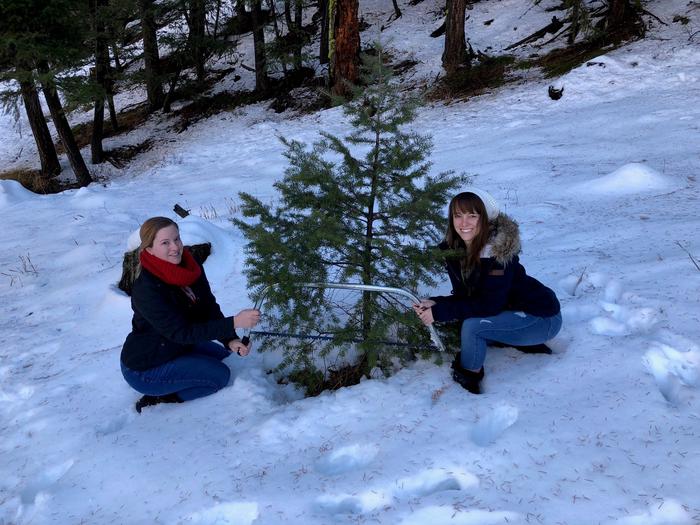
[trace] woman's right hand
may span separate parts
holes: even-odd
[[[420,319],[423,324],[427,326],[431,325],[434,321],[432,312],[432,308],[436,303],[435,301],[428,299],[423,299],[419,303],[411,305],[415,312]]]
[[[260,320],[260,311],[256,309],[244,309],[234,316],[233,320],[235,328],[243,328],[245,329],[254,327]]]

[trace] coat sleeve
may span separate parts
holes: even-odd
[[[472,297],[460,297],[456,295],[433,297],[436,303],[432,308],[433,317],[436,321],[445,322],[477,317],[491,317],[503,311],[506,307],[516,268],[518,263],[517,258],[503,266],[492,259],[482,260],[482,267],[484,272]]]
[[[202,268],[202,289],[203,291],[201,299],[204,304],[203,305],[207,313],[207,318],[211,320],[224,319],[225,317],[212,292],[208,280],[205,275],[203,265]],[[224,346],[227,346],[230,341],[234,339],[240,339],[234,328],[232,336],[218,339]],[[230,317],[232,325],[234,320]]]
[[[169,297],[169,291],[164,283],[154,282],[133,288],[132,295],[132,306],[160,335],[173,342],[180,344],[194,344],[215,339],[224,340],[233,339],[236,335],[232,317],[223,317],[217,304],[216,308],[221,317],[212,318],[201,322],[191,322],[180,312]]]

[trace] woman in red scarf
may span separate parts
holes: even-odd
[[[125,379],[133,388],[144,395],[135,405],[139,413],[143,407],[163,402],[182,402],[212,394],[227,385],[230,377],[230,369],[221,361],[233,352],[241,356],[248,355],[250,348],[241,342],[234,328],[251,328],[260,320],[260,312],[255,309],[246,309],[231,317],[224,317],[212,293],[203,268],[183,246],[176,222],[164,217],[154,217],[144,222],[140,229],[141,245],[139,249],[141,268],[133,286],[131,303],[134,313],[131,332],[127,337],[121,353],[121,368]]]

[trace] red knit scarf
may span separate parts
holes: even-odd
[[[195,283],[202,273],[201,267],[196,261],[187,248],[184,248],[181,263],[178,265],[168,262],[153,255],[144,250],[140,251],[140,262],[143,267],[158,278],[168,284],[183,287],[188,287]]]

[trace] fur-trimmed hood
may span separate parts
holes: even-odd
[[[482,257],[493,257],[498,263],[505,265],[521,252],[521,246],[518,223],[513,219],[504,213],[500,213],[495,219],[489,222],[489,226],[491,234],[489,240],[482,253]]]
[[[500,213],[495,219],[489,222],[490,237],[481,254],[481,258],[494,258],[499,264],[504,265],[512,261],[514,257],[520,253],[521,247],[519,231],[519,227],[516,221],[504,213]],[[460,249],[454,251],[450,250],[445,239],[440,243],[439,248],[444,251],[448,251],[447,259],[464,258],[464,252]]]

